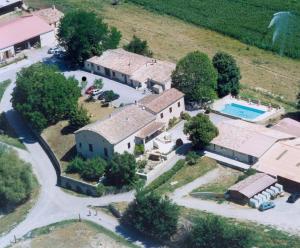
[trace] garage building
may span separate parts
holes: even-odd
[[[29,16],[24,16],[2,24],[0,26],[0,62],[4,62],[6,60],[15,56],[19,52],[25,49],[38,46],[44,47],[45,46],[52,46],[55,42],[55,36],[53,28],[51,26],[38,16],[31,15]]]

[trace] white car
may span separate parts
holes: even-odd
[[[103,92],[99,89],[93,89],[91,92],[91,93],[92,96],[96,96],[102,93]]]

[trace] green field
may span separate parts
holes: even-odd
[[[268,50],[277,51],[281,50],[279,45],[272,46],[272,30],[267,28],[274,14],[281,11],[291,11],[297,15],[299,15],[298,20],[300,23],[300,1],[292,0],[263,0],[212,0],[192,0],[188,1],[176,0],[127,0],[130,2],[143,6],[148,9],[176,17],[190,23],[210,29],[235,38],[247,44],[256,46]],[[296,33],[291,42],[292,44],[286,45],[284,52],[287,56],[295,58],[300,58],[300,32],[298,27]]]

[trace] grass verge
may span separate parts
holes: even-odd
[[[255,247],[279,248],[287,247],[292,248],[298,248],[300,243],[300,236],[292,235],[283,231],[280,231],[272,227],[251,222],[241,221],[235,219],[218,216],[221,218],[230,223],[234,225],[238,225],[242,227],[246,228],[253,233]],[[203,217],[207,215],[211,215],[213,214],[197,210],[189,209],[181,207],[181,216],[187,219],[192,222],[199,217]]]

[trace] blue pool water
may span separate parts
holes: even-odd
[[[224,109],[220,111],[222,112],[222,113],[236,117],[247,120],[253,120],[259,116],[265,113],[265,111],[237,104],[233,103],[229,104],[226,104]]]

